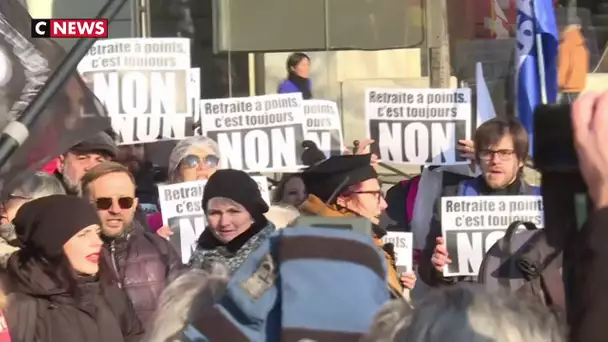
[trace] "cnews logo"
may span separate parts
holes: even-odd
[[[108,38],[108,19],[32,19],[31,26],[31,36],[34,38]]]

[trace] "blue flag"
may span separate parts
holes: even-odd
[[[516,61],[517,69],[515,86],[516,102],[516,112],[519,119],[525,127],[530,137],[530,153],[532,157],[533,135],[533,116],[535,108],[539,105],[544,103],[556,103],[558,91],[557,76],[557,58],[559,41],[554,9],[552,0],[518,0],[517,5]],[[540,36],[540,45],[537,43]]]

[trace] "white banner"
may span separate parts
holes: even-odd
[[[106,107],[111,118],[113,130],[119,134],[120,144],[130,144],[150,142],[168,139],[183,139],[186,135],[186,119],[192,115],[192,110],[190,79],[190,40],[186,38],[126,38],[98,40],[79,64],[78,70],[91,89]]]
[[[293,93],[236,98],[201,100],[202,134],[214,140],[218,143],[221,153],[221,164],[223,168],[230,168],[242,170],[249,172],[270,172],[293,171],[298,170],[301,166],[300,158],[305,134],[305,123],[303,111],[303,102],[301,93]]]
[[[451,264],[446,266],[444,270],[444,276],[477,276],[481,263],[486,252],[500,239],[504,236],[506,230],[510,224],[516,221],[533,222],[539,229],[544,227],[542,196],[475,196],[473,197],[442,197],[441,202],[441,215],[442,235],[445,239],[449,255],[452,260]]]
[[[342,127],[340,114],[336,102],[325,100],[304,100],[304,114],[306,121],[306,139],[315,142],[318,148],[325,153],[327,157],[334,155],[341,155],[344,151],[344,145]]]
[[[467,160],[461,157],[456,150],[458,140],[471,138],[471,91],[467,88],[461,89],[366,89],[365,98],[365,113],[368,137],[375,140],[371,150],[384,162],[408,165],[443,165],[468,164]]]
[[[163,220],[163,224],[167,226],[172,230],[173,234],[170,239],[172,244],[180,254],[183,263],[188,263],[193,252],[196,248],[197,241],[207,225],[203,207],[202,206],[202,199],[205,185],[207,181],[195,181],[182,183],[161,185],[158,187],[159,193],[159,199]],[[267,203],[270,203],[270,198],[267,178],[263,176],[253,176],[252,178],[257,182],[260,187],[261,195]]]

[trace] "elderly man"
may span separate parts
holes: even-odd
[[[57,168],[54,175],[61,181],[65,188],[67,193],[75,195],[79,194],[79,186],[81,178],[87,171],[95,166],[107,161],[111,160],[117,156],[118,152],[118,147],[109,135],[105,132],[101,132],[74,146],[67,152],[57,159]]]

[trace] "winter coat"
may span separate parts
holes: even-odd
[[[566,29],[563,34],[559,47],[558,58],[558,83],[560,90],[567,93],[571,92],[578,93],[582,92],[586,87],[587,74],[589,73],[589,52],[586,46],[584,37],[579,28],[572,27]]]
[[[145,231],[138,222],[134,221],[131,231],[124,236],[110,240],[105,239],[104,248],[120,286],[125,290],[133,305],[138,316],[145,327],[156,309],[158,298],[169,282],[179,276],[185,268],[177,252],[169,242],[156,234]]]
[[[395,263],[395,256],[390,251],[384,250],[384,244],[381,239],[387,232],[379,227],[377,224],[374,224],[374,234],[373,239],[375,244],[379,247],[383,249],[385,259],[388,267],[388,279],[387,279],[389,288],[395,297],[402,298],[404,290],[399,278]],[[326,205],[324,202],[314,195],[310,195],[308,199],[303,203],[300,209],[303,215],[310,215],[326,217],[344,217],[353,216],[352,213],[341,211],[334,207]]]
[[[56,267],[50,267],[39,259],[31,258],[23,260],[21,252],[17,252],[9,259],[7,271],[12,283],[13,292],[8,296],[8,306],[5,314],[12,340],[22,342],[138,342],[143,335],[142,326],[126,294],[112,282],[102,281],[95,277],[83,277],[78,279],[73,291],[66,289],[53,275],[62,272]]]
[[[249,229],[226,244],[219,241],[215,238],[209,229],[205,229],[198,240],[197,246],[191,257],[189,264],[191,268],[207,270],[211,270],[213,263],[221,263],[226,266],[233,272],[240,267],[243,262],[247,259],[250,253],[258,248],[275,230],[275,225],[265,219],[264,221],[254,223]]]

